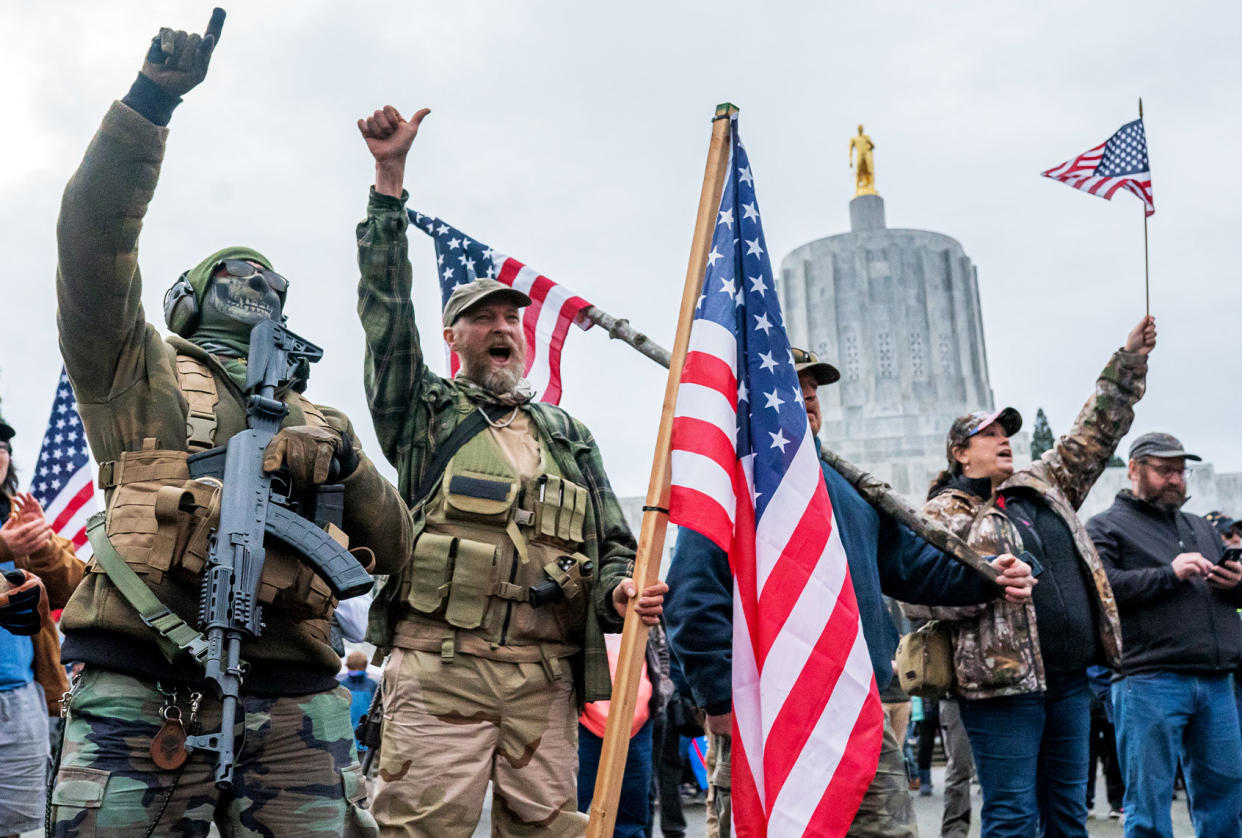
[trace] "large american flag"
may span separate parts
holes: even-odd
[[[578,317],[591,304],[522,263],[466,236],[460,231],[436,217],[409,210],[410,222],[434,238],[443,306],[455,287],[481,277],[494,278],[527,294],[533,302],[522,312],[527,349],[525,376],[544,402],[558,405],[562,392],[560,365],[561,352],[570,325],[576,323],[583,329],[589,328],[590,322]],[[450,353],[451,374],[456,374],[460,364],[455,354]]]
[[[844,836],[876,769],[883,730],[883,716],[843,547],[819,463],[772,278],[749,162],[738,135],[736,117],[732,121],[731,158],[679,390],[672,435],[670,513],[672,522],[696,530],[728,552],[734,575],[733,658],[732,812],[737,836]]]
[[[94,487],[84,431],[68,376],[62,367],[47,430],[44,436],[38,461],[29,490],[39,502],[55,533],[72,541],[80,558],[86,559],[93,553],[86,537],[86,521],[95,510]]]
[[[1150,169],[1143,122],[1141,118],[1124,125],[1106,141],[1076,157],[1046,171],[1041,174],[1088,193],[1110,200],[1117,191],[1124,188],[1139,197],[1144,203],[1146,216],[1154,215],[1154,207]]]

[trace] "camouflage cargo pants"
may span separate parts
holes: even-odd
[[[708,816],[707,833],[710,838],[728,838],[732,834],[731,811],[731,735],[718,735],[708,732],[709,743],[706,767],[708,775]]]
[[[214,819],[223,836],[295,836],[299,838],[331,838],[376,835],[376,826],[366,808],[366,789],[356,757],[350,723],[348,692],[342,688],[310,695],[289,697],[244,697],[244,734],[237,744],[234,790],[224,794],[213,786],[214,755],[199,751],[190,756],[179,773],[156,767],[149,752],[152,739],[162,723],[160,713],[167,697],[148,681],[87,667],[73,690],[65,730],[62,758],[52,795],[53,838],[76,836],[143,836],[152,822],[158,820],[153,836],[205,837]],[[203,732],[219,728],[219,702],[204,698],[199,709],[199,723]],[[184,719],[189,720],[189,693],[183,686],[176,697]]]
[[[868,787],[847,835],[859,838],[918,838],[918,831],[902,751],[888,715],[886,713],[881,751],[875,777]]]
[[[568,664],[558,666],[563,672],[550,680],[541,663],[509,663],[459,654],[448,664],[439,654],[394,648],[383,673],[384,722],[373,811],[384,836],[423,836],[427,838],[469,838],[479,821],[489,779],[493,783],[492,836],[582,836],[588,817],[576,811],[577,743],[577,711]]]
[[[847,834],[859,838],[918,838],[917,824],[909,791],[902,753],[886,715],[881,753],[875,777],[868,787],[863,800]],[[709,830],[709,836],[727,838],[731,833],[731,783],[730,779],[731,737],[710,735],[710,755],[714,756],[714,766],[709,766],[709,800],[713,800],[716,819],[716,831]]]

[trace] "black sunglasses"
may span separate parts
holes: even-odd
[[[262,277],[273,291],[284,296],[288,289],[290,283],[285,277],[268,269],[256,266],[247,261],[235,259],[224,259],[213,267],[212,274],[221,269],[227,272],[230,276],[240,279],[247,279],[257,275]]]

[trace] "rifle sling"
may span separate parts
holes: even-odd
[[[160,635],[157,642],[162,653],[171,663],[181,651],[186,652],[201,665],[208,654],[208,643],[203,635],[175,614],[159,600],[137,573],[130,568],[108,539],[105,527],[106,513],[100,512],[90,516],[87,527],[88,539],[94,552],[94,558],[103,569],[111,582],[138,613],[140,620]]]
[[[453,431],[437,451],[435,457],[420,482],[414,495],[415,501],[410,508],[415,508],[422,504],[435,489],[453,456],[468,442],[488,427],[488,419],[484,412],[484,406],[480,405],[456,426]],[[504,408],[505,412],[515,408],[507,406],[498,406]]]

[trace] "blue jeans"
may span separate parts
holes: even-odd
[[[1173,836],[1170,811],[1174,779],[1179,757],[1185,777],[1191,818],[1198,838],[1236,838],[1240,835],[1239,818],[1242,813],[1242,743],[1232,675],[1159,672],[1132,675],[1112,685],[1119,755],[1126,782],[1125,802],[1125,836]]]
[[[1085,674],[1050,679],[1047,692],[977,700],[960,699],[960,716],[968,734],[983,795],[981,838],[994,838],[1014,836],[1082,837],[1087,835],[1085,795],[1089,747],[1090,695]]]
[[[652,773],[652,753],[653,741],[652,720],[648,719],[630,740],[622,783],[613,838],[644,838],[650,817],[650,789]],[[579,723],[578,811],[588,812],[592,801],[603,740]]]

